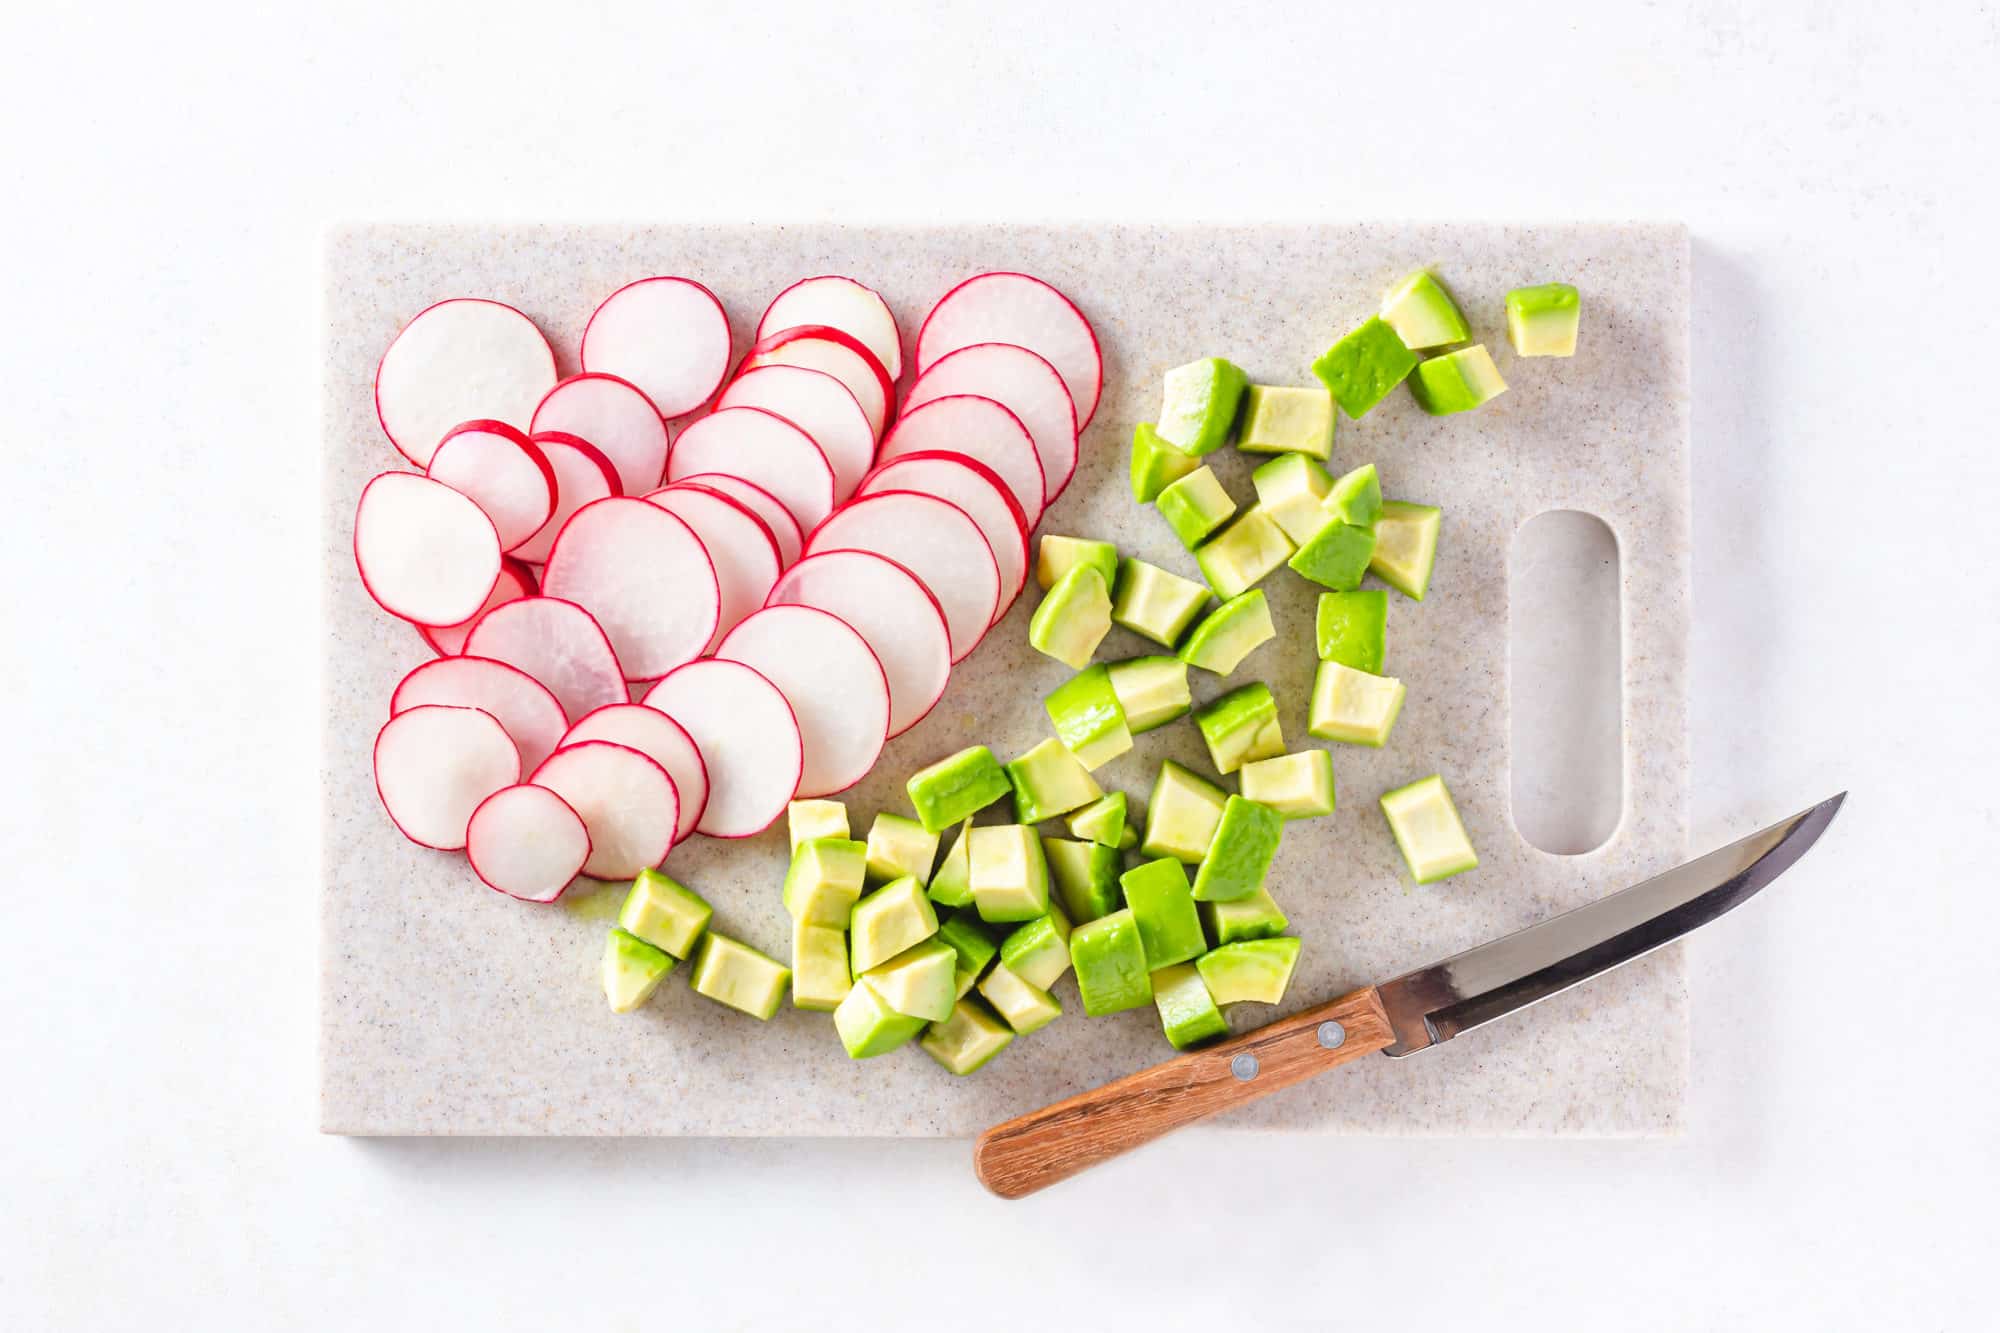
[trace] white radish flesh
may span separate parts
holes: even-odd
[[[424,467],[447,432],[461,422],[487,417],[525,428],[536,403],[556,381],[555,358],[544,336],[524,314],[508,305],[484,299],[454,299],[438,303],[419,313],[392,341],[377,368],[374,390],[378,420],[391,441],[415,466]]]
[[[650,398],[627,380],[602,372],[574,375],[553,386],[536,407],[530,425],[530,432],[558,431],[590,442],[610,460],[620,481],[620,493],[637,496],[659,486],[670,442],[668,427]]]
[[[870,644],[883,669],[890,698],[888,734],[892,739],[923,719],[943,694],[951,671],[950,643],[943,611],[922,581],[898,563],[869,551],[828,551],[805,558],[786,571],[767,599],[768,604],[816,607],[843,619]]]
[[[709,289],[692,280],[676,277],[653,277],[633,282],[611,294],[593,313],[582,336],[580,358],[585,371],[613,374],[640,388],[664,418],[675,419],[695,410],[714,392],[727,372],[731,348],[727,316]]]
[[[572,723],[605,704],[630,702],[621,666],[604,631],[590,614],[575,603],[544,595],[508,602],[489,611],[474,624],[464,646],[466,654],[494,659],[517,667],[553,693]]]
[[[542,579],[545,595],[576,602],[600,624],[628,678],[649,681],[702,654],[715,636],[720,609],[719,585],[711,557],[687,523],[661,507],[637,498],[613,497],[593,502],[572,515],[557,538]]]
[[[467,833],[467,855],[474,872],[489,887],[519,900],[537,903],[555,902],[582,870],[593,850],[584,821],[564,798],[543,786],[522,784],[505,787],[488,797],[472,814]]]
[[[756,334],[757,340],[788,327],[817,324],[842,329],[862,343],[879,359],[892,383],[902,376],[901,334],[898,325],[886,302],[875,290],[845,276],[827,275],[803,279],[782,291],[771,303],[760,320]]]
[[[711,652],[717,642],[749,614],[760,608],[781,571],[777,542],[764,522],[737,501],[717,492],[693,486],[675,484],[643,497],[685,522],[709,554],[721,598],[716,629],[705,649]]]
[[[748,370],[727,385],[715,403],[718,410],[739,406],[762,408],[798,426],[819,445],[833,471],[835,504],[845,500],[873,462],[876,440],[866,416],[846,386],[829,374],[797,366],[767,365]]]
[[[851,392],[869,421],[872,435],[879,441],[888,423],[894,403],[892,382],[880,360],[852,335],[826,325],[804,325],[765,334],[746,355],[738,370],[739,375],[764,365],[791,365],[822,371],[841,381]]]
[[[922,581],[944,611],[954,664],[970,654],[993,619],[999,603],[999,576],[991,548],[973,520],[959,507],[933,496],[901,491],[879,493],[851,501],[807,537],[806,554],[832,550],[870,550],[901,564]]]
[[[558,497],[555,473],[545,454],[525,434],[500,421],[480,420],[460,424],[447,433],[430,459],[426,475],[462,493],[475,502],[494,524],[503,551],[512,551],[534,536],[552,517]]]
[[[1023,514],[1008,489],[989,468],[963,455],[942,450],[904,454],[872,471],[856,492],[862,496],[893,490],[913,491],[935,496],[961,508],[979,527],[993,553],[1001,585],[995,621],[1004,616],[1023,589],[1030,565],[1028,530]]]
[[[693,832],[707,804],[709,787],[706,765],[698,747],[680,724],[656,709],[642,704],[624,703],[601,707],[580,720],[560,739],[563,747],[589,740],[609,741],[640,751],[662,767],[675,784],[680,806],[674,842],[678,843]]]
[[[444,484],[416,474],[393,472],[378,475],[364,487],[356,508],[353,549],[359,575],[368,594],[388,613],[420,625],[456,625],[475,615],[497,584],[501,567],[500,539],[492,522],[473,500]]]
[[[528,782],[551,790],[571,806],[584,823],[592,849],[580,872],[591,878],[607,880],[628,879],[664,860],[672,845],[678,821],[678,793],[663,767],[633,748],[605,741],[586,741],[560,748],[532,773]]]
[[[698,486],[721,494],[740,503],[764,522],[779,550],[781,565],[788,567],[799,559],[804,545],[804,532],[796,516],[773,495],[762,487],[737,476],[718,473],[699,473],[675,481],[675,486]]]
[[[822,797],[847,789],[867,774],[878,758],[888,733],[889,699],[885,672],[865,639],[843,620],[823,610],[801,606],[780,606],[763,609],[737,626],[716,649],[717,658],[751,666],[777,686],[791,704],[801,737],[803,756],[798,798]]]
[[[595,501],[622,493],[616,470],[607,456],[583,438],[561,432],[542,431],[530,437],[548,460],[557,482],[557,502],[549,519],[535,534],[512,552],[517,559],[536,564],[545,562],[562,527],[577,510]]]
[[[1101,393],[1103,360],[1091,324],[1067,297],[1043,281],[1021,273],[998,272],[976,275],[951,290],[934,306],[918,332],[915,360],[920,375],[950,352],[987,342],[1023,346],[1048,362],[1065,381],[1075,408],[1079,430],[1092,419]]]
[[[439,705],[478,708],[494,717],[514,742],[521,755],[522,771],[530,771],[561,743],[569,724],[560,704],[545,686],[514,666],[493,659],[455,656],[436,659],[411,670],[396,687],[389,706],[392,716],[418,706]]]
[[[827,516],[834,507],[834,475],[818,444],[798,426],[760,408],[734,407],[718,411],[689,425],[677,438],[669,455],[667,475],[670,484],[703,473],[719,472],[740,477],[773,495],[807,531]]]
[[[1011,411],[1031,436],[1045,480],[1045,501],[1052,504],[1073,476],[1078,458],[1078,425],[1075,407],[1061,376],[1040,356],[1026,348],[1000,343],[983,343],[953,351],[930,365],[912,386],[902,409],[906,416],[924,403],[953,395],[970,394],[992,399]]]
[[[736,662],[705,658],[672,671],[650,690],[643,702],[677,720],[693,739],[705,761],[710,785],[707,806],[697,825],[698,831],[713,837],[738,838],[757,834],[781,817],[796,794],[802,770],[802,749],[799,728],[790,704],[779,689],[756,670]]]
[[[498,790],[520,781],[520,753],[498,720],[477,708],[425,705],[396,714],[378,731],[373,754],[375,779],[379,796],[398,829],[414,843],[439,850],[457,850],[465,847],[468,823],[481,802]]]
[[[947,451],[962,454],[986,466],[1005,483],[1032,531],[1044,511],[1048,482],[1029,431],[1006,407],[991,399],[966,394],[934,399],[906,410],[881,446],[877,460],[878,466],[908,454]]]
[[[472,627],[485,612],[503,603],[537,595],[539,588],[538,580],[530,567],[511,557],[503,557],[501,572],[493,590],[473,617],[457,625],[440,627],[418,626],[418,630],[428,646],[440,656],[452,656],[461,652],[466,638]]]

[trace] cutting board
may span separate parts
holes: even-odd
[[[1388,666],[1410,689],[1391,743],[1381,751],[1334,745],[1338,812],[1289,825],[1268,885],[1306,943],[1285,1011],[1389,976],[1598,897],[1684,859],[1687,829],[1685,709],[1689,604],[1688,245],[1681,227],[1431,225],[854,227],[818,225],[353,227],[330,236],[324,278],[322,1127],[349,1134],[962,1135],[1171,1055],[1151,1009],[1086,1020],[1069,977],[1056,988],[1068,1014],[968,1079],[951,1077],[913,1046],[867,1063],[847,1060],[825,1015],[789,1009],[763,1024],[692,994],[680,972],[636,1015],[609,1014],[595,974],[615,888],[532,907],[484,890],[460,858],[405,843],[380,809],[370,777],[369,748],[399,677],[430,655],[413,631],[377,611],[358,585],[349,548],[354,500],[369,475],[402,465],[375,422],[370,389],[376,359],[401,324],[438,298],[479,294],[516,304],[544,329],[567,375],[591,306],[627,280],[660,272],[699,277],[729,308],[739,354],[768,298],[801,275],[848,272],[883,291],[910,341],[930,303],[965,275],[992,268],[1031,271],[1068,292],[1096,326],[1107,385],[1073,480],[1040,530],[1113,539],[1124,552],[1196,578],[1193,560],[1125,484],[1131,426],[1156,414],[1162,372],[1195,356],[1228,355],[1260,383],[1310,383],[1308,363],[1407,270],[1428,263],[1447,281],[1513,387],[1477,413],[1431,419],[1400,390],[1362,421],[1339,423],[1335,470],[1376,461],[1389,495],[1443,506],[1443,540],[1427,601],[1391,600]],[[1374,1060],[1270,1098],[1222,1123],[1229,1127],[1355,1133],[1652,1134],[1678,1127],[1687,1083],[1688,1010],[1682,956],[1672,948],[1515,1018],[1407,1061]],[[1519,836],[1509,809],[1508,556],[1519,525],[1545,509],[1583,509],[1608,523],[1619,543],[1623,634],[1623,808],[1610,840],[1586,855],[1550,856]],[[874,773],[846,796],[858,836],[878,809],[905,810],[903,779],[921,765],[977,741],[1010,758],[1049,733],[1040,701],[1068,672],[1025,645],[1033,587],[964,664],[931,717],[887,746]],[[790,930],[778,896],[787,848],[782,826],[743,843],[691,838],[667,868],[714,903],[717,926],[785,958]],[[1477,871],[1431,886],[1412,886],[1375,804],[1380,792],[1435,771],[1446,776],[1483,862]],[[1196,702],[1252,678],[1270,683],[1291,745],[1306,746],[1315,587],[1284,570],[1264,581],[1279,633],[1226,682],[1194,671]],[[1561,279],[1584,291],[1584,332],[1575,358],[1517,361],[1504,344],[1503,296],[1512,285]],[[1096,775],[1142,804],[1163,757],[1211,772],[1197,729],[1183,721],[1150,734]],[[1249,460],[1227,449],[1212,459],[1229,490],[1247,504]],[[1158,650],[1115,628],[1100,661]],[[1275,1012],[1240,1005],[1231,1022],[1252,1027]]]

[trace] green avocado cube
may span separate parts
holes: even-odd
[[[1169,370],[1165,376],[1162,408],[1155,428],[1160,440],[1196,458],[1211,452],[1226,442],[1233,427],[1248,379],[1242,370],[1223,358],[1206,358]]]
[[[1040,589],[1047,591],[1072,569],[1082,565],[1097,569],[1108,588],[1115,581],[1118,557],[1115,546],[1109,542],[1050,534],[1040,538],[1035,566],[1035,576]]]
[[[1147,966],[1154,970],[1198,957],[1206,947],[1197,907],[1182,862],[1169,857],[1148,861],[1119,877],[1128,908],[1137,925]]]
[[[954,994],[961,999],[971,991],[998,953],[998,944],[974,912],[955,911],[941,921],[937,937],[952,947],[956,955],[954,970]]]
[[[1176,1050],[1187,1050],[1229,1033],[1228,1024],[1194,964],[1183,962],[1153,971],[1150,981],[1153,997],[1167,1039]]]
[[[1272,459],[1252,471],[1252,481],[1260,506],[1294,545],[1309,541],[1327,519],[1321,504],[1332,486],[1332,478],[1319,463],[1312,458],[1294,454]]]
[[[1075,669],[1085,667],[1112,625],[1112,602],[1109,589],[1096,566],[1080,565],[1070,570],[1049,590],[1030,618],[1028,638],[1031,647]]]
[[[1131,734],[1140,734],[1152,730],[1186,714],[1191,705],[1186,663],[1174,656],[1150,655],[1109,664],[1109,680]]]
[[[1285,753],[1275,698],[1265,683],[1253,682],[1221,695],[1195,711],[1194,716],[1218,772],[1226,775],[1237,770],[1244,762]]]
[[[864,976],[888,1006],[897,1012],[929,1021],[941,1021],[949,1016],[957,997],[954,984],[958,955],[952,946],[932,936],[869,970]]]
[[[1217,1004],[1248,1002],[1276,1004],[1281,1002],[1297,963],[1301,941],[1296,937],[1277,937],[1226,944],[1205,954],[1195,964]]]
[[[890,882],[863,897],[853,908],[850,926],[851,969],[854,975],[860,975],[934,935],[939,927],[934,907],[914,877],[907,877]]]
[[[1049,901],[1048,869],[1039,839],[1031,826],[1017,825],[974,826],[970,834],[970,872],[975,908],[984,921],[1001,923],[1027,921],[1047,913]]]
[[[705,997],[762,1020],[768,1020],[777,1012],[785,993],[791,970],[746,944],[711,931],[703,936],[693,961],[690,977],[691,989]]]
[[[864,890],[867,855],[866,844],[848,839],[821,838],[803,844],[793,858],[784,880],[782,898],[788,914],[798,923],[846,929],[852,909]]]
[[[1328,518],[1323,526],[1288,562],[1290,568],[1309,580],[1338,592],[1357,588],[1369,568],[1376,542],[1375,531]]]
[[[925,830],[936,833],[969,817],[1012,791],[1006,773],[987,747],[976,744],[918,771],[906,783],[907,794]]]
[[[1094,769],[1132,748],[1132,734],[1128,727],[1126,715],[1111,681],[1110,668],[1103,664],[1090,665],[1045,697],[1044,705],[1060,743],[1087,769]]]
[[[1199,460],[1179,450],[1161,438],[1152,423],[1140,423],[1135,427],[1130,466],[1130,484],[1134,499],[1140,503],[1153,503],[1165,486],[1199,467]]]
[[[972,1074],[985,1065],[1014,1039],[1015,1034],[979,1002],[961,998],[947,1019],[931,1024],[920,1039],[920,1047],[948,1072],[961,1077]]]
[[[1136,822],[1128,821],[1119,839],[1118,850],[1127,852],[1137,846],[1140,839],[1140,833]]]
[[[1071,956],[1085,1013],[1091,1017],[1120,1012],[1146,1004],[1151,998],[1150,980],[1138,925],[1132,912],[1127,908],[1075,927],[1070,938]]]
[[[1229,796],[1211,848],[1197,870],[1192,890],[1195,900],[1225,902],[1249,896],[1262,885],[1281,841],[1283,822],[1277,812],[1254,801],[1235,795]]]
[[[822,838],[848,839],[851,835],[848,814],[845,804],[836,800],[814,799],[791,801],[787,809],[787,820],[791,854],[795,856],[803,843]]]
[[[1381,318],[1393,328],[1403,344],[1411,350],[1421,350],[1465,341],[1472,336],[1467,322],[1450,295],[1431,273],[1421,269],[1409,275],[1391,289],[1382,303]]]
[[[1242,940],[1266,938],[1282,934],[1289,924],[1288,919],[1265,887],[1261,886],[1250,895],[1227,902],[1203,902],[1198,905],[1207,936],[1217,947]]]
[[[1018,1035],[1027,1035],[1042,1028],[1062,1014],[1061,1005],[1051,993],[1022,979],[1001,963],[996,963],[977,986],[978,991]]]
[[[1417,358],[1385,320],[1373,317],[1335,343],[1312,366],[1313,373],[1329,390],[1334,400],[1351,419],[1359,419],[1381,402],[1417,366]]]
[[[1172,649],[1208,599],[1208,590],[1198,583],[1179,577],[1144,561],[1128,558],[1121,560],[1111,618],[1113,622]]]
[[[1227,676],[1256,648],[1277,637],[1266,599],[1262,590],[1253,589],[1223,603],[1196,624],[1177,654],[1184,664]]]
[[[925,1020],[897,1012],[864,976],[858,979],[834,1012],[835,1028],[848,1055],[853,1059],[864,1059],[882,1055],[907,1043],[925,1027]]]
[[[1020,978],[1044,990],[1050,989],[1070,968],[1068,944],[1069,928],[1059,915],[1054,912],[1016,926],[1001,944],[1001,962]]]
[[[1322,509],[1327,516],[1358,527],[1374,528],[1382,508],[1382,495],[1376,465],[1371,463],[1354,469],[1335,480],[1322,501]]]
[[[1335,415],[1331,396],[1324,388],[1251,385],[1246,391],[1237,448],[1247,453],[1291,453],[1323,460],[1329,457],[1334,443]]]
[[[1422,409],[1432,415],[1449,415],[1474,409],[1506,392],[1507,386],[1483,343],[1420,362],[1410,380],[1412,394]]]
[[[639,873],[621,908],[617,922],[623,930],[679,959],[688,957],[712,918],[712,908],[697,894],[656,869],[646,868]]]
[[[1061,741],[1050,737],[1004,766],[1013,789],[1017,824],[1035,824],[1067,813],[1098,799],[1103,793],[1085,766]]]
[[[791,977],[792,1002],[795,1008],[818,1011],[833,1011],[851,988],[848,947],[844,931],[831,927],[794,923]]]
[[[1450,794],[1441,777],[1434,775],[1383,794],[1379,801],[1394,836],[1417,883],[1428,884],[1477,867],[1478,859]]]
[[[934,874],[928,887],[928,895],[935,905],[949,908],[964,907],[972,903],[969,873],[969,833],[972,823],[969,818],[962,823],[954,840]]]
[[[1332,813],[1337,808],[1332,758],[1326,750],[1312,749],[1249,762],[1241,766],[1238,776],[1242,796],[1274,810],[1285,820],[1314,817]]]
[[[1165,487],[1155,501],[1156,507],[1185,547],[1192,550],[1234,514],[1236,505],[1210,468],[1204,466]]]
[[[611,1011],[619,1014],[632,1012],[644,1004],[679,961],[666,952],[621,928],[614,927],[607,933],[601,967],[602,983]]]
[[[1335,661],[1358,670],[1380,675],[1385,654],[1387,594],[1381,589],[1370,588],[1320,594],[1315,621],[1317,657],[1323,661]]]
[[[1149,800],[1144,835],[1138,850],[1149,859],[1167,855],[1189,864],[1199,863],[1207,853],[1224,810],[1226,792],[1170,760],[1163,762]]]
[[[1067,817],[1066,825],[1073,838],[1097,845],[1117,849],[1126,825],[1127,796],[1123,791],[1109,793]],[[1057,873],[1052,862],[1051,873]]]
[[[1041,840],[1055,895],[1069,919],[1079,921],[1090,920],[1107,914],[1120,906],[1118,879],[1120,861],[1119,848],[1096,843],[1046,837]]]
[[[1254,505],[1194,553],[1198,567],[1214,593],[1226,600],[1245,592],[1287,560],[1295,549],[1291,541],[1261,505]]]
[[[1317,670],[1309,712],[1308,731],[1313,737],[1379,748],[1386,743],[1407,693],[1401,680],[1360,671],[1336,661],[1321,661]]]
[[[1423,601],[1434,568],[1441,526],[1441,510],[1432,506],[1400,501],[1385,501],[1376,524],[1376,547],[1369,566],[1371,572],[1395,589],[1415,601]]]
[[[1546,356],[1567,357],[1574,354],[1579,323],[1580,300],[1577,288],[1563,282],[1513,289],[1505,298],[1509,341],[1518,357]]]
[[[919,821],[885,812],[877,815],[871,826],[865,847],[867,875],[882,882],[911,875],[922,884],[928,884],[940,841],[940,833],[927,830]]]

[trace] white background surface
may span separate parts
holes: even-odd
[[[1996,434],[1990,409],[2000,24],[1992,5],[1130,5],[742,6],[398,4],[12,7],[0,21],[1,341],[7,367],[5,586],[4,960],[0,996],[0,1327],[164,1327],[967,1327],[1021,1324],[1279,1329],[1444,1322],[1483,1327],[1970,1329],[1990,1319],[1995,888]],[[314,1133],[313,614],[316,263],[321,225],[337,218],[1109,219],[1684,218],[1695,230],[1696,842],[1721,841],[1843,786],[1855,794],[1824,846],[1773,893],[1692,944],[1696,1074],[1690,1133],[1670,1143],[1436,1142],[1184,1137],[1024,1205],[984,1198],[957,1143],[349,1142]]]

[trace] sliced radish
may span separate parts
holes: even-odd
[[[548,522],[513,552],[517,559],[537,564],[545,563],[556,538],[571,515],[589,503],[622,493],[616,469],[608,457],[585,439],[562,432],[544,431],[530,436],[531,442],[541,449],[556,477],[558,499]]]
[[[610,704],[583,717],[563,737],[560,745],[567,746],[587,740],[610,741],[640,751],[660,765],[674,782],[681,805],[674,839],[676,844],[693,832],[708,802],[709,784],[705,762],[698,747],[680,724],[657,709],[641,704]]]
[[[628,678],[651,680],[702,654],[714,637],[721,605],[718,579],[710,555],[688,524],[663,508],[638,498],[610,497],[580,508],[566,523],[550,555],[542,581],[545,595],[572,601],[590,613],[605,632]]]
[[[617,376],[599,372],[574,375],[553,386],[536,407],[530,423],[531,432],[562,432],[590,442],[610,460],[619,479],[621,494],[637,496],[660,485],[670,441],[668,429],[657,408],[641,389]]]
[[[879,441],[887,424],[893,404],[893,384],[879,358],[854,336],[828,325],[803,325],[767,333],[751,348],[738,368],[738,376],[765,365],[792,365],[821,371],[839,379],[850,391],[869,420],[872,435]]]
[[[992,621],[999,602],[999,573],[990,547],[977,525],[961,508],[934,496],[895,490],[852,500],[807,537],[806,554],[832,550],[870,550],[904,566],[924,583],[945,614],[954,663],[966,658]]]
[[[713,837],[738,838],[754,835],[782,816],[796,794],[803,766],[800,731],[790,703],[776,686],[756,670],[737,662],[705,659],[678,668],[661,679],[642,701],[678,721],[693,739],[705,761],[710,784],[707,805],[697,825],[698,831]]]
[[[497,719],[477,708],[425,705],[395,715],[379,730],[374,747],[374,771],[379,796],[398,829],[414,843],[439,850],[463,849],[469,822],[478,805],[495,792],[520,780],[520,753]]]
[[[803,279],[782,291],[767,308],[758,325],[756,339],[792,326],[823,325],[843,330],[864,344],[880,361],[892,383],[902,376],[901,334],[898,325],[885,300],[872,289],[849,277],[829,275]]]
[[[777,498],[805,530],[815,526],[834,506],[834,473],[814,439],[790,421],[758,408],[734,407],[717,411],[688,426],[676,440],[669,456],[667,474],[670,483],[704,473],[718,472],[741,477]]]
[[[591,315],[581,341],[580,358],[585,371],[615,374],[640,389],[666,419],[678,418],[696,409],[714,392],[727,372],[731,349],[727,317],[718,299],[702,284],[680,277],[651,277],[630,283],[611,294]]]
[[[426,475],[471,498],[493,523],[504,551],[512,551],[537,533],[552,516],[557,502],[557,484],[553,469],[544,452],[523,433],[500,421],[480,420],[459,424],[448,432],[430,459]]]
[[[421,469],[448,431],[458,423],[485,417],[525,427],[538,400],[556,381],[556,360],[544,336],[529,318],[511,306],[484,299],[461,298],[443,301],[422,311],[395,336],[378,365],[373,389],[379,422],[396,449]]]
[[[1064,380],[1074,404],[1079,428],[1090,423],[1101,394],[1102,358],[1092,326],[1068,298],[1043,281],[1021,273],[996,272],[977,275],[958,284],[934,306],[918,333],[915,358],[919,375],[954,350],[986,343],[1006,343],[1028,348],[1049,363]]]
[[[776,497],[762,487],[741,477],[720,473],[699,473],[680,479],[675,486],[698,486],[717,492],[737,501],[763,521],[777,545],[782,565],[788,567],[799,559],[804,545],[804,533],[796,516]]]
[[[469,655],[495,659],[524,671],[554,694],[571,723],[605,704],[630,702],[624,675],[608,637],[590,613],[572,602],[542,594],[502,604],[475,621],[463,649]]]
[[[472,814],[467,831],[467,856],[478,877],[491,888],[522,901],[541,903],[555,902],[588,862],[593,847],[584,821],[563,797],[542,786],[522,784],[505,787],[488,797]]]
[[[413,473],[389,472],[374,477],[363,489],[357,505],[353,541],[354,558],[365,590],[388,613],[420,625],[456,625],[476,614],[497,584],[501,566],[500,540],[492,522],[473,500],[444,484]]]
[[[818,607],[844,620],[870,644],[882,667],[890,697],[888,732],[890,739],[914,726],[931,710],[946,689],[951,669],[950,645],[944,612],[920,579],[891,559],[866,551],[838,550],[806,557],[786,571],[767,599],[768,604]]]
[[[672,485],[643,497],[684,521],[709,554],[721,598],[716,628],[704,651],[709,651],[738,623],[761,606],[780,574],[779,550],[768,526],[741,503],[721,493],[697,486]]]
[[[1022,512],[1002,480],[984,465],[964,455],[945,451],[906,453],[874,469],[856,491],[862,496],[893,490],[914,491],[938,497],[960,507],[979,527],[992,551],[1000,579],[1000,595],[995,620],[1005,615],[1024,586],[1030,565],[1028,527]]]
[[[440,656],[452,656],[461,652],[470,629],[485,612],[500,604],[537,595],[539,588],[538,580],[530,567],[511,557],[503,557],[500,574],[493,590],[473,617],[457,625],[440,627],[418,626],[418,631],[430,648]]]
[[[845,621],[823,610],[786,604],[761,610],[738,625],[716,649],[717,658],[749,665],[777,686],[791,704],[801,737],[803,760],[796,796],[806,798],[829,795],[854,785],[873,767],[887,738],[889,698],[885,671],[865,639]]]
[[[909,454],[948,451],[969,457],[989,468],[1007,487],[1031,530],[1038,524],[1045,507],[1048,483],[1029,431],[1006,407],[991,399],[965,394],[931,400],[906,410],[883,443],[877,459],[878,465]]]
[[[412,670],[396,687],[389,706],[392,716],[418,706],[439,705],[477,708],[495,717],[519,749],[523,771],[530,771],[560,744],[569,725],[560,703],[544,685],[512,665],[487,658],[456,656],[436,659]]]
[[[666,859],[678,822],[679,796],[670,777],[660,765],[634,748],[606,741],[586,741],[560,748],[532,773],[528,781],[560,796],[584,822],[592,850],[581,868],[582,875],[605,880],[628,879]]]
[[[990,398],[1008,409],[1024,426],[1033,440],[1045,481],[1045,503],[1053,503],[1075,471],[1078,454],[1078,425],[1075,407],[1061,376],[1040,356],[1026,348],[1000,343],[983,343],[953,351],[930,365],[912,386],[902,408],[905,417],[922,403],[965,393]]]
[[[773,364],[752,369],[732,380],[716,401],[717,410],[735,407],[757,407],[779,416],[801,428],[819,445],[835,475],[834,503],[844,501],[873,462],[876,441],[868,419],[846,386],[829,374],[803,367]]]

